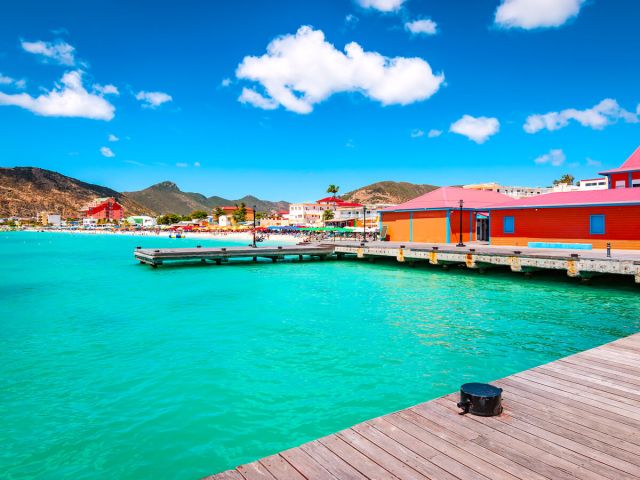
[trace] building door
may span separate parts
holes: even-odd
[[[483,218],[478,216],[476,223],[476,230],[477,228],[476,235],[477,241],[489,241],[489,222],[488,218]]]

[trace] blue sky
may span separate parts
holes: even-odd
[[[13,2],[5,6],[0,21],[0,156],[2,166],[37,166],[124,191],[141,189],[162,180],[174,180],[183,190],[234,198],[251,193],[264,198],[297,201],[319,198],[330,182],[346,191],[379,180],[393,180],[442,185],[494,181],[506,184],[545,185],[565,172],[589,179],[601,168],[618,166],[640,143],[638,109],[640,102],[640,38],[637,34],[640,3],[634,0],[423,0],[228,1],[183,1]]]

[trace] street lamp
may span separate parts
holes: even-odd
[[[463,242],[463,217],[462,219],[463,211],[463,202],[462,198],[459,202],[460,215],[460,219],[459,223],[460,231],[459,243],[455,246],[460,247],[464,247],[465,245]]]
[[[366,206],[367,205],[363,206],[363,242],[366,242]]]
[[[254,205],[253,208],[253,248],[256,248],[256,205]]]

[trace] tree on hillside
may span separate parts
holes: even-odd
[[[193,218],[192,219],[202,220],[207,218],[208,214],[206,211],[202,210],[195,210],[189,215]]]
[[[247,212],[246,206],[244,202],[239,203],[241,204],[236,204],[236,208],[233,213],[232,216],[235,222],[238,223],[246,222]]]
[[[564,174],[558,179],[553,181],[553,185],[563,184],[574,185],[575,179],[574,175],[568,174]]]
[[[328,188],[327,189],[327,193],[333,194],[332,195],[333,199],[335,200],[340,187],[333,184],[330,184]]]

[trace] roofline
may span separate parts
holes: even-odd
[[[640,168],[636,168],[634,167],[632,168],[619,170],[621,169],[615,169],[607,170],[602,172],[598,172],[599,175],[604,175],[606,176],[617,173],[627,173],[640,172]]]
[[[378,211],[382,213],[401,212],[405,212],[426,211],[438,211],[457,210],[461,209],[458,207],[442,207],[438,208],[421,208],[405,209],[383,210]],[[465,208],[463,206],[462,211],[468,211],[485,210],[490,207]]]
[[[486,210],[521,210],[535,208],[566,208],[589,207],[603,207],[626,206],[640,206],[640,201],[620,201],[622,202],[594,203],[572,204],[535,205],[511,206],[491,207],[487,207]]]

